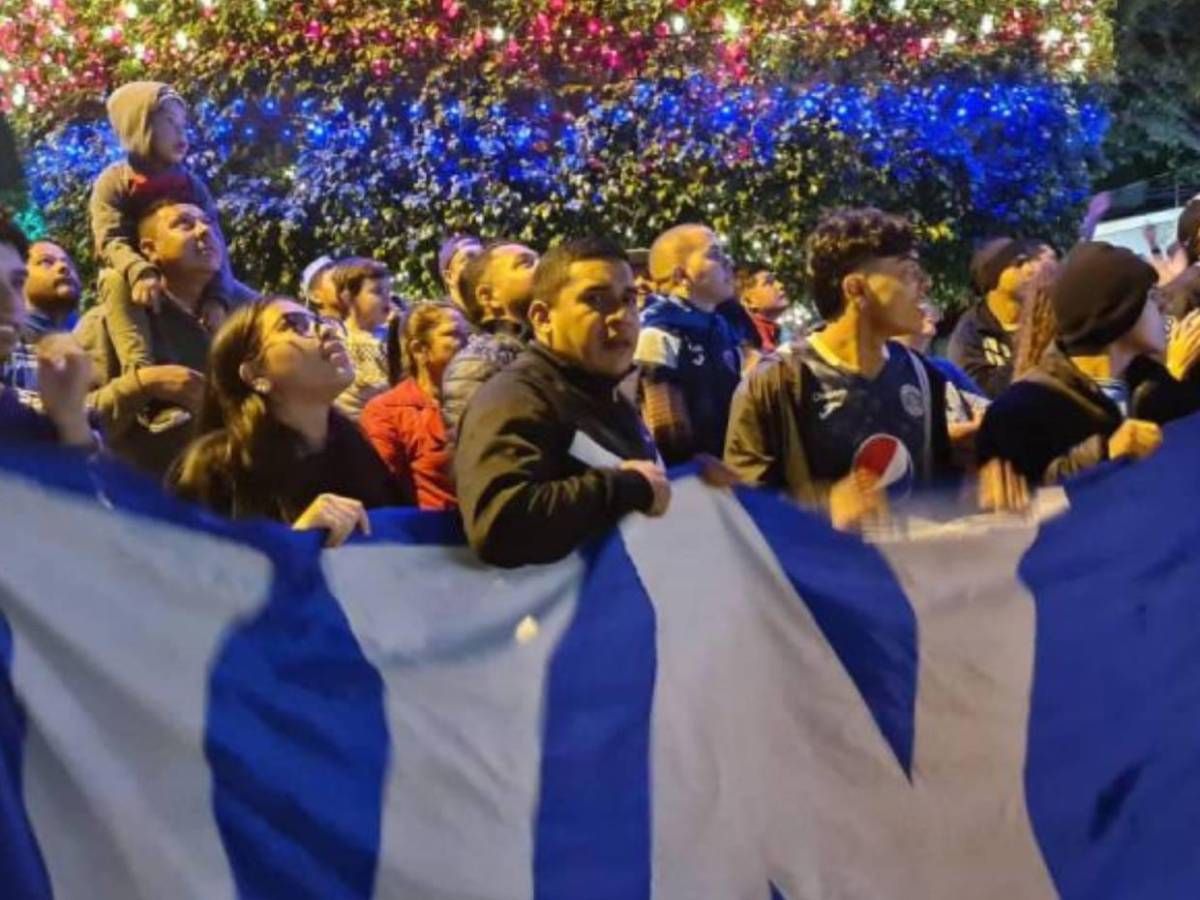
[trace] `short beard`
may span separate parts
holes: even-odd
[[[80,294],[76,293],[70,298],[63,298],[55,294],[48,298],[36,300],[32,298],[27,298],[31,307],[38,311],[55,318],[62,317],[77,310],[80,302]]]

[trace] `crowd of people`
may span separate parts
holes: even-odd
[[[796,334],[781,324],[790,302],[778,273],[734,267],[715,231],[700,222],[672,226],[644,250],[630,250],[599,236],[563,240],[542,252],[511,240],[450,234],[435,261],[446,295],[410,303],[395,297],[388,267],[366,256],[320,257],[301,274],[302,297],[263,296],[236,279],[208,187],[187,167],[187,107],[169,85],[136,81],[113,92],[107,109],[128,156],[102,172],[89,207],[100,273],[96,303],[81,311],[83,287],[69,254],[51,239],[28,242],[10,221],[0,220],[0,436],[9,441],[64,444],[86,453],[107,453],[162,481],[173,493],[227,517],[268,517],[301,529],[323,529],[330,547],[370,528],[367,509],[405,505],[460,514],[470,544],[484,561],[506,567],[557,560],[633,512],[661,516],[672,502],[667,466],[691,463],[713,484],[742,483],[778,491],[847,529],[862,529],[899,514],[925,489],[957,486],[984,510],[1020,510],[1032,491],[1110,459],[1144,459],[1162,442],[1161,426],[1200,407],[1200,197],[1180,217],[1178,249],[1146,259],[1110,244],[1083,239],[1063,255],[1046,240],[1000,236],[979,245],[969,271],[977,297],[953,327],[946,358],[935,355],[941,315],[930,302],[916,231],[905,218],[870,208],[830,210],[813,229],[797,259],[820,321]]]

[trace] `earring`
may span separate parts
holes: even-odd
[[[256,378],[252,383],[252,388],[257,394],[265,395],[270,393],[272,386],[270,382],[265,378]]]

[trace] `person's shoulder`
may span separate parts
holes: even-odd
[[[641,323],[643,331],[650,329],[655,329],[667,332],[673,332],[686,328],[690,317],[691,310],[677,298],[663,295],[656,295],[648,301],[641,314]]]
[[[991,402],[986,415],[992,420],[1015,419],[1026,419],[1035,415],[1055,414],[1055,410],[1068,409],[1073,406],[1069,398],[1043,381],[1035,372],[1031,376],[1013,383]]]
[[[233,480],[228,433],[222,428],[197,437],[189,444],[171,466],[166,480],[176,494],[190,500],[210,505],[230,500]]]
[[[467,343],[450,361],[443,376],[443,384],[450,383],[460,380],[474,381],[482,379],[490,379],[520,357],[524,350],[522,345],[499,339],[496,335],[481,333],[472,336]]]
[[[975,301],[966,307],[960,315],[952,332],[951,339],[973,335],[979,330],[981,323],[981,306],[984,301]]]
[[[489,417],[503,418],[527,416],[534,411],[542,411],[553,407],[553,393],[548,387],[546,374],[540,370],[531,353],[524,353],[510,364],[496,371],[481,384],[472,397],[468,409],[487,410]]]
[[[195,185],[207,192],[207,184],[197,171],[183,163],[179,163],[178,168],[180,173],[191,181]]]
[[[784,347],[771,354],[764,354],[744,376],[739,386],[741,391],[752,396],[763,397],[791,392],[799,389],[803,378],[802,372],[805,366],[803,346],[798,345]]]
[[[97,177],[97,181],[132,177],[137,171],[127,157],[122,157],[110,163],[101,170]]]
[[[336,408],[331,410],[329,421],[329,447],[357,449],[363,447],[370,447],[370,442],[357,421],[346,415]]]
[[[119,200],[123,195],[127,194],[136,171],[125,157],[108,164],[96,177],[92,184],[92,201],[111,202]]]
[[[919,366],[935,386],[946,383],[950,380],[948,376],[932,358],[921,352],[907,347],[896,341],[888,341],[889,360],[899,358],[907,366]]]
[[[397,385],[373,397],[364,405],[360,419],[361,424],[365,427],[368,423],[393,416],[396,410],[405,405],[403,396],[398,393],[401,385]]]

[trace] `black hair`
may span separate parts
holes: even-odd
[[[492,256],[496,245],[491,245],[482,252],[471,259],[463,268],[459,275],[458,284],[459,292],[466,315],[471,324],[477,326],[482,325],[483,311],[476,295],[477,287],[482,280]]]
[[[818,312],[826,322],[836,320],[844,311],[843,279],[871,259],[909,255],[916,248],[916,237],[911,225],[903,218],[871,208],[833,210],[824,215],[805,243],[806,273]]]
[[[7,215],[0,211],[0,244],[12,245],[23,261],[28,255],[30,242],[24,233]]]
[[[569,270],[572,263],[589,260],[605,260],[630,264],[629,257],[621,246],[609,238],[598,236],[593,236],[565,241],[551,248],[540,258],[533,280],[533,299],[551,306],[569,280]]]

